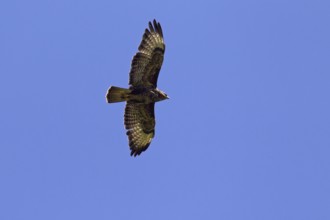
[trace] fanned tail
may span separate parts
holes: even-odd
[[[113,103],[127,101],[129,93],[130,94],[131,91],[128,89],[112,86],[111,86],[108,91],[106,95],[107,102],[109,103]]]

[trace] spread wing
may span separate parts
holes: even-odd
[[[129,145],[131,150],[131,156],[134,155],[134,156],[139,155],[148,148],[155,133],[154,129],[155,127],[154,103],[146,104],[137,103],[133,103],[127,102],[125,110],[124,121],[129,141]]]
[[[129,84],[135,87],[157,87],[157,81],[160,70],[163,62],[165,47],[161,25],[154,20],[153,23],[149,22],[149,29],[146,29],[139,47],[138,50],[139,50],[133,58],[131,65]]]

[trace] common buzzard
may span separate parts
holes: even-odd
[[[155,20],[153,20],[153,24],[149,21],[149,29],[145,29],[145,31],[137,52],[133,58],[129,75],[129,89],[112,86],[107,90],[106,98],[108,103],[112,103],[126,101],[124,120],[125,127],[127,131],[131,153],[131,155],[135,156],[139,155],[148,148],[155,134],[155,118],[154,107],[156,102],[168,99],[168,96],[157,88],[157,81],[164,57],[165,47],[161,25]]]

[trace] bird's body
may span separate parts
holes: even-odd
[[[129,81],[130,87],[127,89],[113,86],[109,88],[106,97],[108,103],[112,103],[125,101],[127,102],[125,110],[124,122],[128,137],[131,151],[131,155],[135,156],[146,150],[150,144],[155,132],[154,130],[155,126],[154,106],[156,102],[168,99],[168,96],[157,88],[157,81],[164,57],[165,47],[161,25],[154,20],[153,23],[149,22],[149,29],[146,29],[141,43],[139,47],[139,52],[137,52],[132,61]]]
[[[163,93],[163,92],[156,88],[147,89],[143,88],[137,88],[139,89],[134,89],[129,96],[129,101],[131,102],[148,104],[153,103],[164,100],[168,98],[166,94]]]

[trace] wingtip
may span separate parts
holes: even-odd
[[[140,155],[142,151],[139,151],[131,150],[130,156],[131,156],[135,157]]]
[[[155,19],[153,19],[153,25],[154,29],[157,33],[161,35],[162,38],[163,36],[162,28],[160,22],[156,22],[158,21]]]
[[[140,148],[136,148],[133,143],[134,142],[130,142],[129,144],[130,148],[131,151],[130,156],[134,156],[134,157],[138,156],[143,152],[147,150],[150,144],[150,142],[144,146]]]

